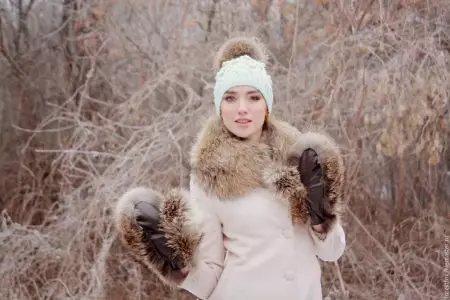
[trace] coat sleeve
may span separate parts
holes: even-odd
[[[201,219],[202,236],[198,247],[195,254],[193,267],[179,287],[190,292],[192,294],[201,299],[208,299],[210,295],[216,286],[222,272],[224,266],[225,252],[223,241],[222,226],[217,214],[214,209],[213,203],[214,199],[210,199],[206,194],[202,188],[191,179],[190,185],[191,201],[194,201],[201,213]]]
[[[343,254],[346,246],[346,236],[344,230],[342,226],[339,222],[335,222],[327,233],[319,233],[313,230],[312,226],[308,226],[309,233],[312,239],[316,250],[316,254],[321,260],[329,262],[333,262],[338,260]]]

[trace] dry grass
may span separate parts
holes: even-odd
[[[4,1],[0,6],[0,206],[4,210],[0,219],[0,292],[2,299],[177,299],[185,297],[163,288],[152,275],[129,258],[117,242],[110,218],[111,210],[119,195],[132,186],[143,184],[162,189],[172,185],[187,185],[189,173],[188,153],[193,137],[205,116],[213,112],[211,88],[214,76],[211,66],[212,53],[226,37],[238,30],[259,35],[270,47],[275,85],[275,113],[301,128],[311,124],[325,128],[340,142],[349,168],[346,198],[349,204],[345,220],[348,248],[338,264],[323,263],[324,293],[331,299],[442,299],[444,292],[444,235],[449,236],[450,162],[450,116],[449,109],[450,73],[450,2],[445,0],[387,1],[282,1],[154,1],[124,0],[112,2],[97,0],[75,5],[72,0],[54,4],[37,0],[27,9],[27,0],[23,2],[21,23],[6,5],[17,1]]]

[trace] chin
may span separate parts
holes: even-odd
[[[254,131],[244,130],[235,130],[234,129],[233,134],[240,138],[245,139],[246,139],[253,135],[254,133]]]
[[[235,133],[235,134],[238,138],[245,139],[249,138],[251,136],[248,134],[241,134]]]

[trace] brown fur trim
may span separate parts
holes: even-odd
[[[307,190],[301,182],[299,173],[295,167],[278,166],[271,169],[267,168],[265,171],[264,178],[267,185],[272,188],[280,199],[289,207],[293,224],[297,224],[301,222],[306,223],[308,218],[308,209],[306,204]]]
[[[291,210],[293,222],[306,221],[306,190],[295,167],[298,165],[298,160],[303,150],[310,147],[316,150],[321,160],[325,162],[325,173],[328,184],[327,189],[327,195],[330,200],[326,209],[332,216],[326,225],[331,225],[340,214],[342,199],[342,189],[344,168],[339,150],[332,139],[321,133],[300,133],[297,129],[286,122],[269,117],[264,129],[260,143],[254,143],[238,138],[228,131],[219,116],[212,116],[206,123],[198,135],[191,151],[191,160],[192,174],[201,185],[208,191],[215,193],[219,199],[226,200],[241,196],[256,188],[269,188],[275,191],[279,197]]]
[[[263,176],[265,168],[271,168],[273,163],[283,164],[286,160],[288,152],[297,139],[298,131],[286,123],[269,118],[260,143],[254,143],[238,138],[228,131],[219,116],[213,116],[206,123],[198,135],[191,152],[191,164],[192,172],[200,183],[207,190],[212,191],[221,199],[227,199],[241,196],[258,187],[266,187]]]
[[[289,150],[298,138],[299,133],[297,129],[285,122],[280,121],[273,118],[269,118],[263,132],[260,144],[238,138],[228,131],[218,116],[213,116],[206,123],[197,138],[191,152],[191,160],[192,174],[196,179],[206,190],[214,192],[218,198],[224,200],[243,195],[256,188],[270,188],[274,190],[284,203],[288,204],[291,210],[293,221],[306,220],[305,189],[301,182],[297,171],[293,169],[285,169],[273,166],[285,166]]]
[[[187,191],[174,189],[170,190],[161,207],[161,227],[168,241],[168,246],[175,250],[176,256],[179,256],[188,268],[193,267],[193,259],[195,250],[201,239],[201,229],[197,226],[200,224],[199,215],[196,211],[198,209],[192,206],[193,202],[188,200],[189,195]]]
[[[192,172],[198,182],[205,187],[205,190],[212,190],[220,199],[226,199],[245,194],[254,188],[263,186],[262,171],[265,165],[270,162],[269,149],[265,144],[255,144],[244,141],[232,135],[222,124],[219,118],[213,117],[207,123],[199,135],[196,143],[192,149],[191,156],[191,164]]]
[[[345,170],[343,160],[338,147],[335,143],[334,140],[323,133],[313,132],[305,132],[300,135],[298,139],[289,152],[288,157],[288,165],[297,165],[298,161],[304,150],[311,148],[318,154],[320,162],[323,164],[326,183],[326,189],[327,201],[325,202],[326,220],[324,225],[326,233],[333,224],[339,220],[343,213],[344,206],[343,193]]]
[[[139,187],[127,191],[119,200],[115,208],[114,217],[115,227],[121,242],[133,258],[144,265],[160,278],[162,282],[169,286],[174,287],[180,282],[181,278],[179,272],[174,272],[169,268],[165,258],[161,256],[151,243],[149,243],[143,229],[138,224],[136,220],[137,215],[136,206],[139,202],[146,202],[155,204],[161,208],[161,226],[165,235],[168,240],[168,244],[182,260],[185,265],[189,268],[192,266],[193,254],[197,245],[200,240],[200,231],[196,227],[197,221],[193,218],[197,215],[194,208],[190,207],[183,194],[183,191],[171,191],[166,198],[160,193],[148,188]]]

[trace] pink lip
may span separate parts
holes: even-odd
[[[239,119],[235,120],[236,123],[243,124],[247,124],[252,122],[251,120],[247,119]]]

